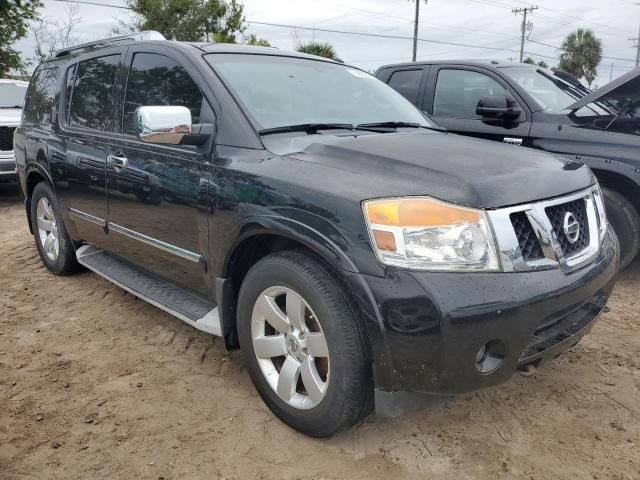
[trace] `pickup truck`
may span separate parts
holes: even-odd
[[[241,349],[249,375],[263,400],[280,419],[305,434],[322,437],[350,427],[375,409],[392,415],[427,394],[453,394],[502,383],[519,370],[532,370],[571,347],[591,330],[608,299],[618,267],[617,241],[608,224],[599,186],[591,171],[581,163],[441,132],[405,98],[364,71],[332,60],[269,48],[222,44],[169,42],[149,33],[106,40],[61,51],[37,68],[30,85],[23,122],[15,134],[15,149],[28,222],[43,264],[55,275],[71,274],[84,267],[196,328],[223,338],[227,349]]]
[[[453,133],[538,149],[585,163],[592,169],[602,188],[609,219],[620,240],[621,268],[628,266],[640,250],[640,67],[633,70],[592,93],[565,72],[548,70],[534,65],[496,61],[438,60],[383,66],[376,73],[377,77],[398,91],[429,116],[433,122]]]

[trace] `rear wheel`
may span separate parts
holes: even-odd
[[[41,182],[34,189],[31,200],[31,222],[36,245],[40,256],[47,269],[56,275],[64,275],[72,273],[80,269],[76,259],[75,249],[63,222],[57,200],[53,191],[48,184]]]
[[[616,191],[608,188],[602,188],[608,219],[618,237],[620,246],[620,269],[626,268],[633,260],[640,250],[640,216],[632,203],[622,195]]]
[[[286,252],[267,256],[261,260],[248,272],[242,285],[238,301],[238,330],[240,343],[250,376],[263,400],[278,417],[293,428],[311,436],[325,437],[348,428],[370,411],[373,397],[372,373],[359,323],[353,302],[323,264],[312,258],[297,252]]]

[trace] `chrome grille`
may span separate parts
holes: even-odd
[[[589,245],[589,224],[587,216],[585,199],[579,199],[574,201],[563,204],[553,206],[545,209],[555,235],[565,256],[571,256],[584,250]],[[567,213],[571,213],[579,225],[579,231],[578,238],[572,243],[564,231],[564,220]]]
[[[585,190],[561,197],[530,204],[487,211],[493,227],[503,271],[526,271],[541,270],[560,267],[565,272],[572,271],[592,262],[596,258],[606,231],[605,225],[600,229],[600,219],[596,210],[594,195],[597,193],[597,185]],[[565,216],[567,224],[565,233]]]
[[[0,126],[0,151],[13,151],[13,140],[14,132],[16,128],[12,127]]]

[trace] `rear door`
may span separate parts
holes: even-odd
[[[425,72],[428,71],[428,67],[416,66],[402,67],[394,70],[383,79],[387,84],[415,105],[419,106],[422,101],[424,86],[424,80],[426,76]]]
[[[136,137],[134,127],[134,111],[141,106],[185,106],[191,111],[193,123],[214,123],[212,110],[205,100],[199,82],[204,82],[196,69],[180,52],[165,48],[141,45],[130,47],[125,62],[128,70],[124,84],[123,107],[120,112],[120,136],[109,146],[107,171],[108,193],[109,250],[132,263],[173,283],[204,295],[212,291],[207,284],[205,259],[208,251],[207,204],[211,173],[208,147],[151,144],[142,142]]]
[[[502,78],[490,71],[485,71],[479,68],[442,65],[431,67],[423,100],[422,109],[434,122],[452,132],[517,145],[528,145],[531,122],[531,114],[524,103]],[[484,118],[476,113],[476,108],[481,98],[489,96],[506,96],[517,103],[522,111],[519,119],[508,121]]]
[[[50,147],[49,158],[57,195],[73,221],[80,239],[99,245],[103,243],[106,237],[105,229],[107,214],[106,183],[106,161],[110,142],[114,137],[117,90],[122,61],[123,48],[102,49],[99,54],[84,56],[67,68],[59,119],[62,131],[63,143],[60,148]]]

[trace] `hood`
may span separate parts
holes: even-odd
[[[22,109],[16,108],[0,108],[0,126],[17,126],[20,124],[22,112]]]
[[[568,107],[567,110],[577,110],[591,103],[601,100],[616,100],[623,99],[626,101],[631,100],[631,104],[636,104],[640,98],[640,66],[607,84],[593,92],[585,96]]]
[[[562,160],[538,151],[450,134],[432,132],[416,133],[370,134],[346,137],[332,136],[306,136],[310,143],[302,150],[287,156],[344,171],[336,181],[350,183],[354,193],[364,199],[388,196],[427,195],[446,201],[475,207],[494,208],[532,202],[569,193],[590,186],[594,181],[591,171],[581,163]]]

